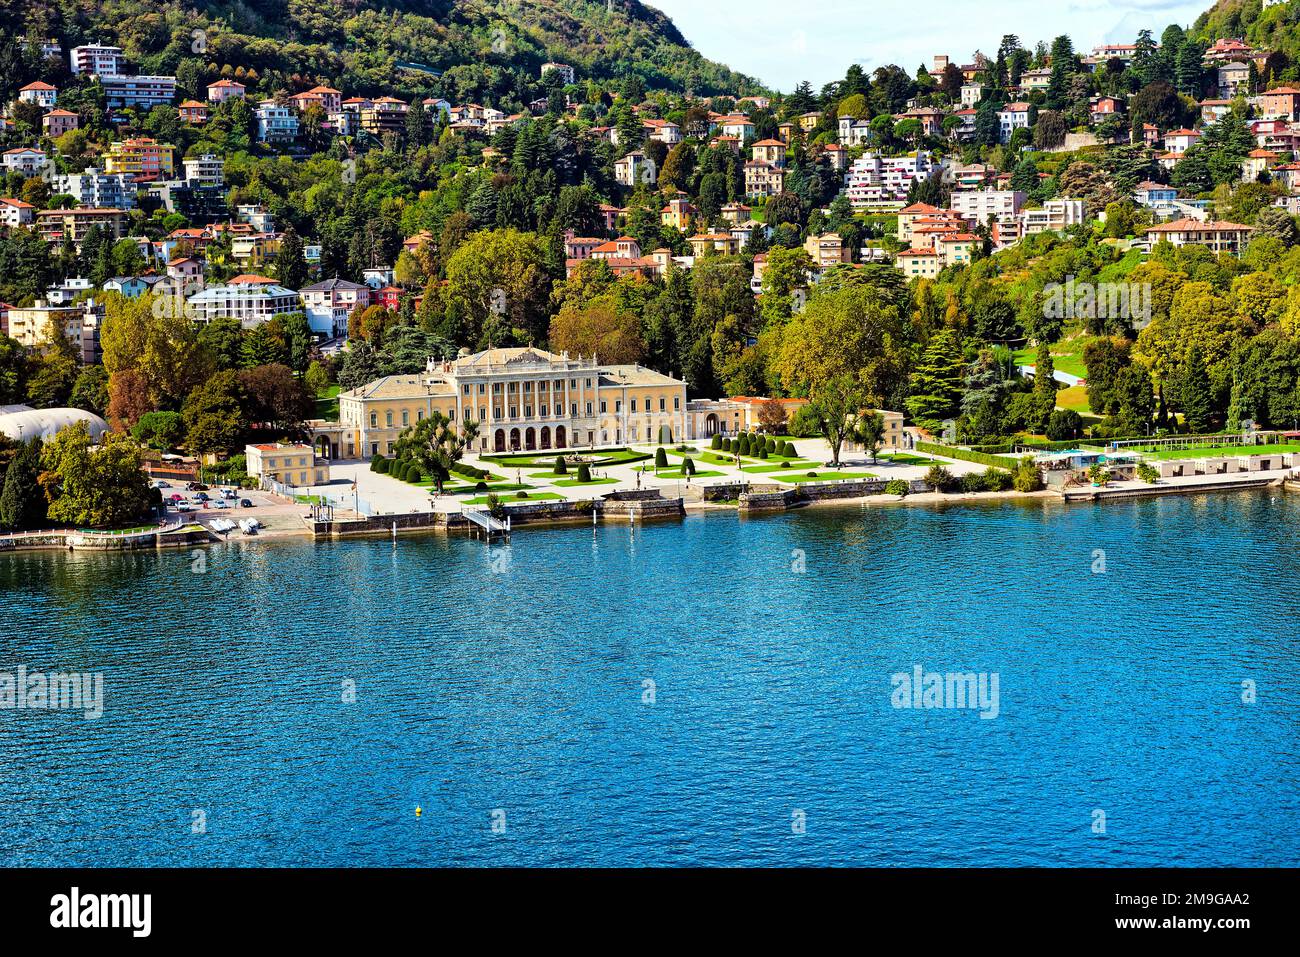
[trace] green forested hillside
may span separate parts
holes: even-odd
[[[649,88],[688,90],[703,94],[757,91],[756,83],[694,52],[667,16],[634,0],[350,0],[205,0],[168,4],[138,0],[17,0],[0,5],[0,33],[60,37],[66,47],[94,39],[120,44],[142,72],[174,73],[183,59],[198,57],[216,67],[253,69],[264,79],[320,79],[352,92],[373,93],[427,89],[454,99],[505,99],[523,77],[536,78],[540,63],[554,59],[573,64],[582,78],[606,79],[638,74]],[[423,64],[447,74],[441,79],[400,68],[401,63]]]

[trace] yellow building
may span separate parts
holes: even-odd
[[[269,444],[245,445],[246,473],[252,477],[297,487],[327,484],[330,480],[328,464],[319,461],[312,446],[301,443],[277,443]]]
[[[479,428],[471,450],[480,453],[620,445],[639,442],[680,441],[686,432],[686,383],[635,364],[601,364],[596,357],[582,358],[527,347],[493,349],[447,361],[431,360],[424,373],[388,376],[339,395],[339,426],[312,423],[316,434],[337,447],[357,450],[360,456],[389,455],[403,430],[438,412],[455,422],[473,422]]]

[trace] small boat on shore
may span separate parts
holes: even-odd
[[[261,524],[257,519],[251,518],[247,519],[241,519],[238,523],[240,530],[246,535],[255,535]]]

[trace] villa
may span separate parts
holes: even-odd
[[[531,347],[491,349],[445,361],[431,359],[425,373],[387,376],[339,395],[339,423],[317,424],[315,431],[335,448],[347,450],[348,457],[390,454],[401,431],[438,411],[455,422],[473,421],[478,426],[474,452],[528,451],[682,439],[687,431],[686,383],[636,364],[602,364],[597,357],[572,357]]]

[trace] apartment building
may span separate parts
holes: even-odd
[[[69,55],[71,71],[75,74],[108,76],[121,74],[125,66],[124,50],[119,47],[96,44],[88,44],[72,48]]]
[[[79,208],[67,210],[55,209],[42,210],[37,215],[36,222],[37,230],[46,241],[52,244],[61,244],[66,241],[70,241],[79,248],[91,228],[99,227],[114,241],[125,236],[128,216],[124,210],[115,208]]]
[[[909,189],[914,182],[928,178],[940,168],[925,150],[917,153],[898,157],[885,157],[872,153],[865,154],[850,165],[846,178],[845,194],[855,209],[880,210],[901,209],[905,204]]]
[[[251,328],[268,321],[275,316],[301,310],[301,300],[298,293],[271,282],[233,283],[211,287],[187,298],[187,312],[195,322],[206,323],[218,318],[231,317],[239,320],[243,328]]]
[[[58,194],[65,194],[74,197],[81,206],[124,210],[136,208],[137,203],[137,189],[133,177],[123,172],[106,172],[95,167],[87,167],[82,174],[61,174],[54,178],[53,191]]]
[[[113,142],[104,158],[106,172],[125,174],[136,182],[148,182],[172,178],[175,171],[175,147],[168,144],[161,144],[149,137],[139,137]]]
[[[1060,198],[1046,201],[1042,208],[1022,210],[1021,217],[1024,235],[1032,235],[1046,231],[1060,232],[1071,226],[1083,224],[1086,220],[1086,205],[1082,199]]]
[[[991,219],[1002,222],[1012,222],[1020,212],[1026,199],[1026,194],[1020,191],[989,188],[980,190],[960,190],[952,192],[950,205],[952,210],[960,214],[962,218],[972,223],[981,224],[988,223]]]
[[[174,76],[151,75],[125,76],[114,76],[100,75],[99,80],[105,94],[106,105],[111,109],[134,107],[149,110],[156,106],[168,104],[175,98],[176,80]]]

